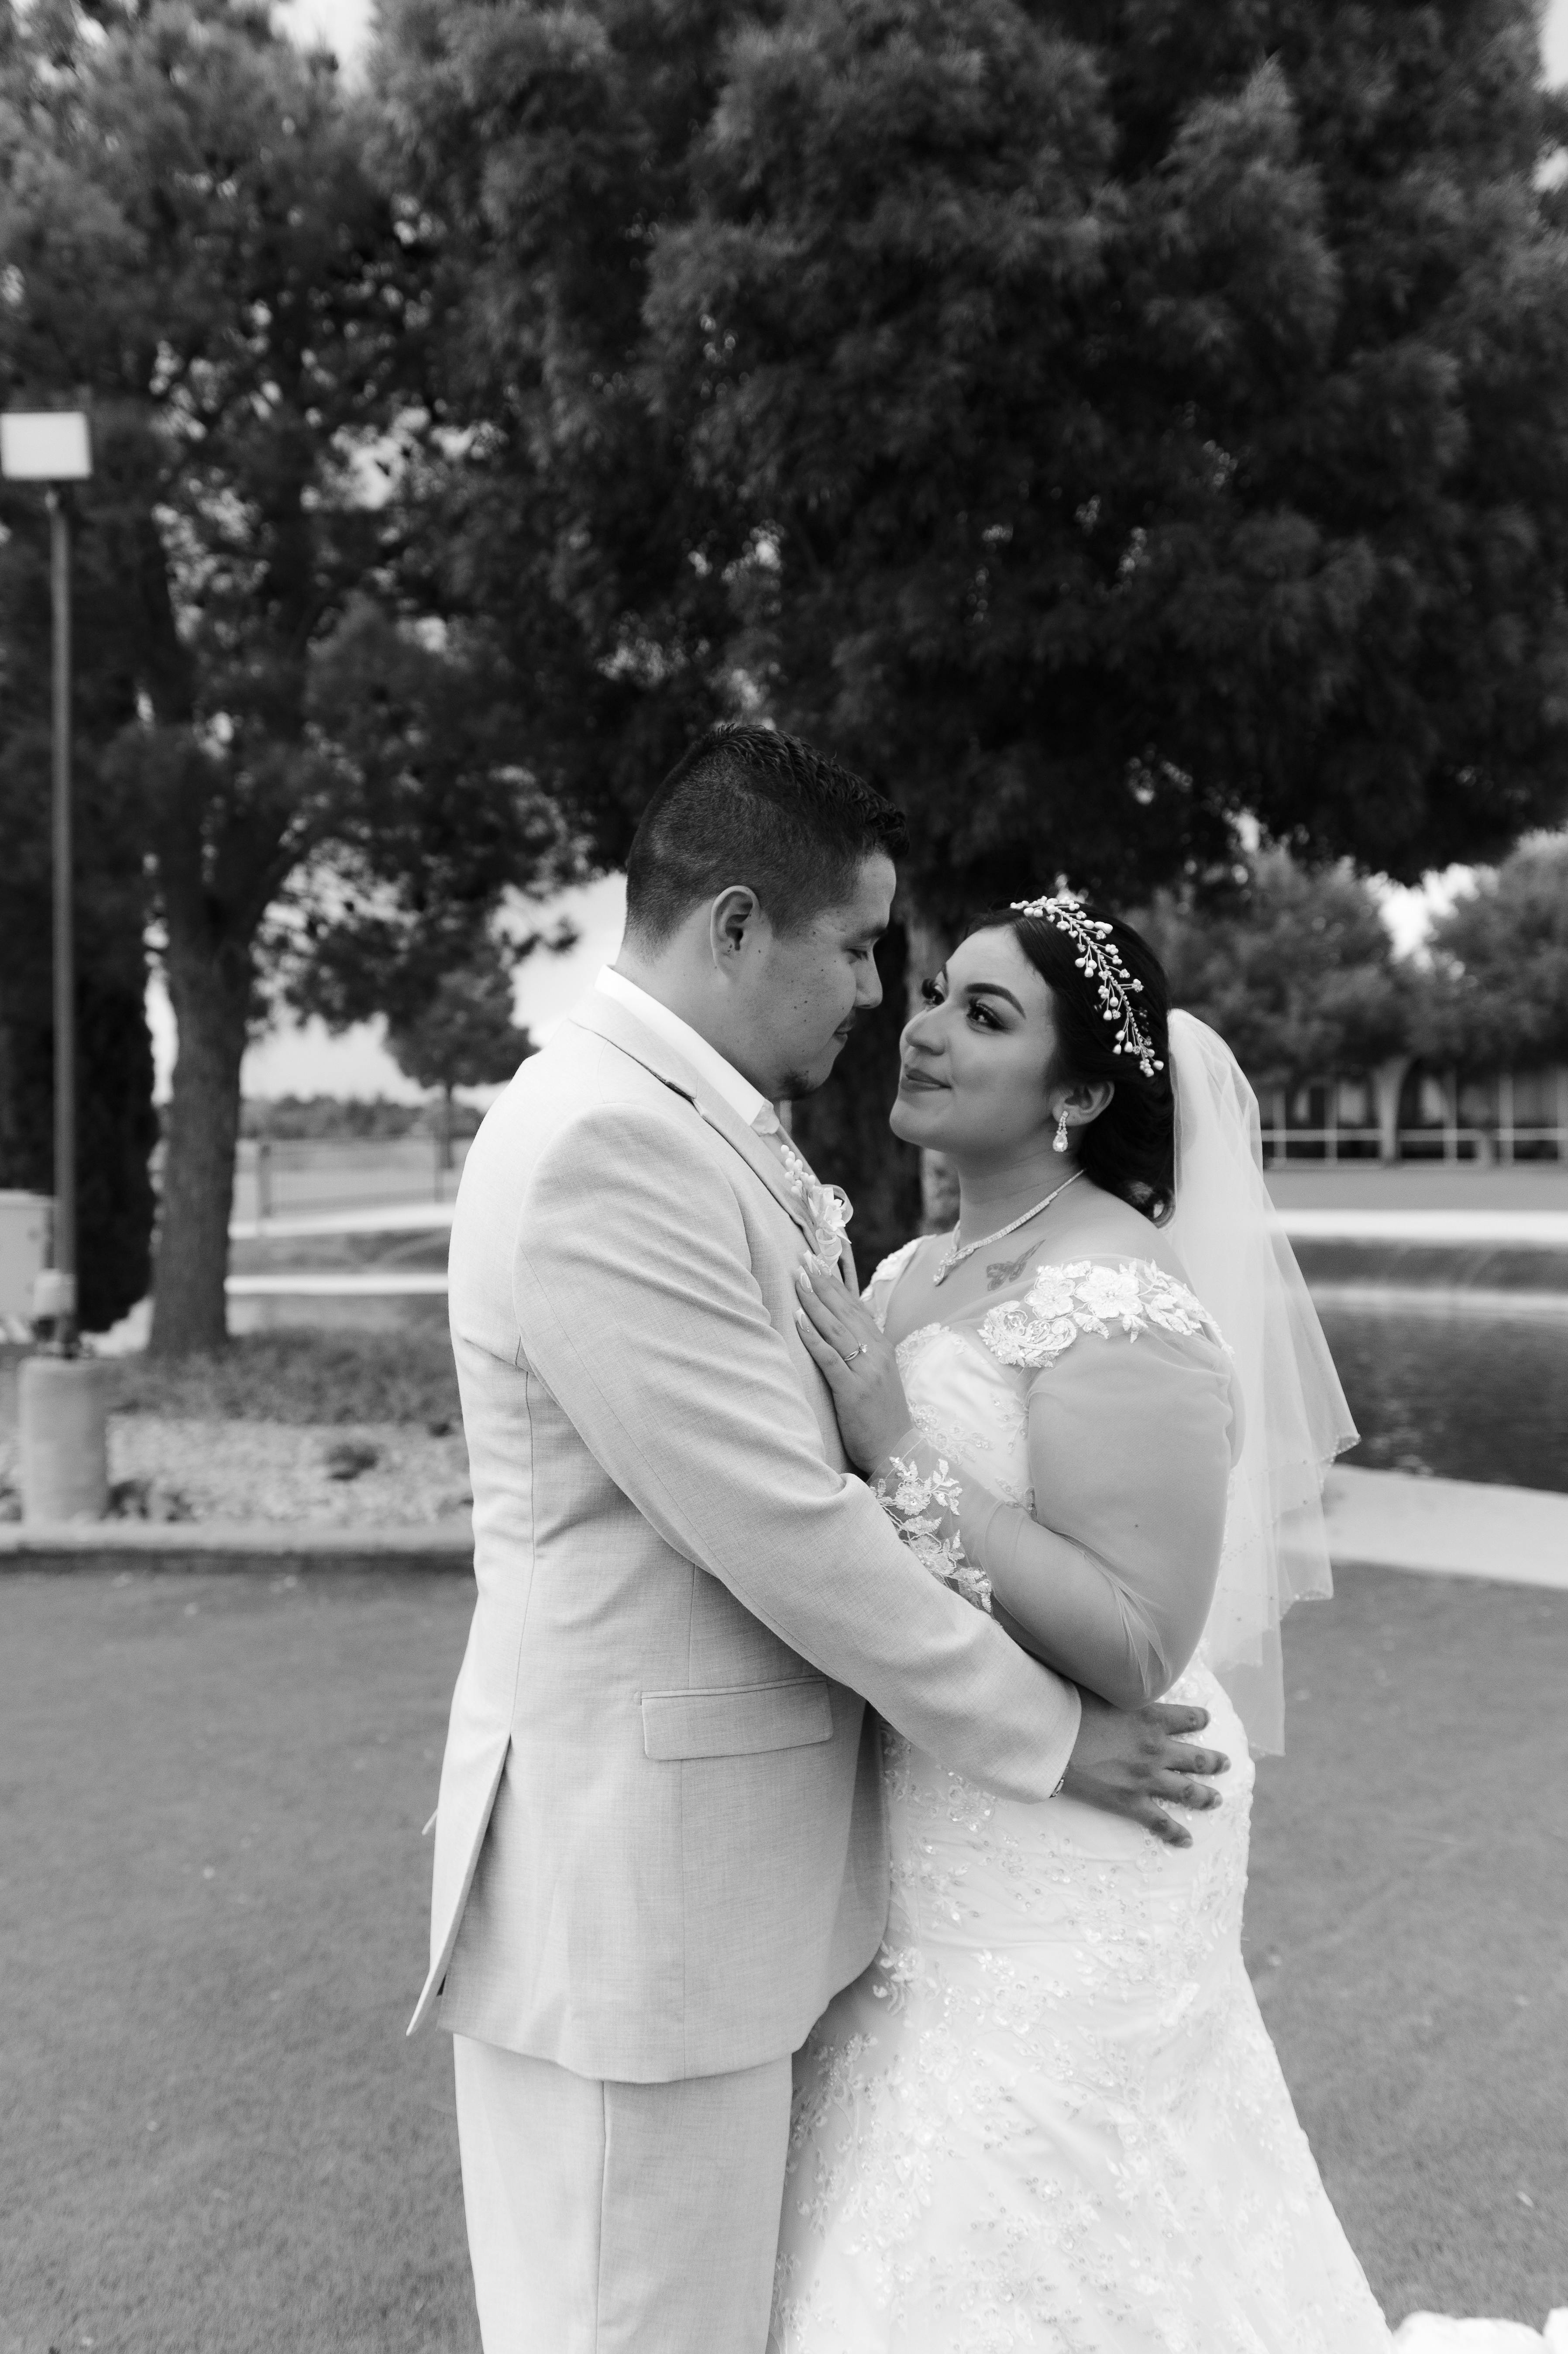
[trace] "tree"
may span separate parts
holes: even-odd
[[[154,1201],[148,1162],[158,1137],[151,1043],[144,1012],[146,894],[137,810],[106,769],[104,753],[135,709],[132,684],[113,656],[115,616],[123,590],[101,543],[89,535],[73,563],[75,874],[79,1310],[85,1330],[105,1330],[147,1292]],[[55,1041],[52,996],[51,641],[48,522],[37,487],[0,484],[0,1185],[51,1193],[55,1188],[53,1134]]]
[[[440,1090],[443,1098],[441,1137],[443,1166],[450,1144],[452,1093],[456,1087],[476,1087],[505,1083],[533,1049],[527,1031],[514,1023],[511,966],[492,941],[462,968],[442,973],[426,1007],[406,1026],[389,1026],[387,1044],[401,1070],[419,1087]]]
[[[1426,943],[1432,969],[1422,996],[1414,1034],[1418,1050],[1429,1059],[1471,1069],[1527,1067],[1568,1059],[1568,840],[1560,835],[1537,837],[1521,843],[1497,869],[1478,874],[1470,889],[1433,926]]]
[[[1563,801],[1568,779],[1568,638],[1561,585],[1568,555],[1568,253],[1532,178],[1559,119],[1540,95],[1532,7],[1489,0],[1447,8],[1040,7],[980,0],[798,0],[733,42],[725,90],[694,159],[692,217],[662,222],[650,259],[650,365],[663,402],[688,428],[694,468],[729,492],[743,613],[736,650],[782,716],[823,732],[900,790],[915,820],[918,894],[948,912],[1058,870],[1114,896],[1228,859],[1238,816],[1315,856],[1348,854],[1396,875],[1492,848]]]
[[[290,882],[342,845],[351,858],[367,835],[366,726],[349,747],[330,738],[316,707],[367,582],[398,610],[394,503],[377,500],[369,461],[388,436],[418,443],[408,408],[429,326],[421,239],[366,168],[365,112],[343,97],[326,58],[302,58],[270,30],[267,10],[235,0],[105,0],[92,19],[58,1],[5,20],[1,61],[0,362],[11,395],[84,387],[95,409],[99,470],[84,501],[84,533],[119,583],[113,662],[133,711],[111,764],[120,788],[139,796],[179,1043],[168,1129],[152,1346],[168,1352],[220,1344],[241,1057],[261,1002],[262,953]],[[514,758],[466,781],[465,804],[493,811],[482,898],[527,875],[529,851]],[[433,790],[415,722],[387,705],[378,775],[392,771],[404,804]],[[464,648],[451,665],[471,685]]]
[[[593,0],[576,10],[407,0],[391,13],[380,82],[411,190],[440,222],[445,269],[462,275],[446,400],[478,429],[479,474],[463,453],[452,563],[483,600],[513,584],[496,552],[528,545],[519,625],[549,648],[535,676],[539,713],[586,685],[587,716],[555,712],[566,782],[662,741],[668,716],[748,696],[829,738],[911,802],[927,902],[952,905],[1063,867],[1098,889],[1129,893],[1231,854],[1237,813],[1314,854],[1351,854],[1398,875],[1496,847],[1563,798],[1568,638],[1559,586],[1568,551],[1568,252],[1534,180],[1560,119],[1542,93],[1530,0],[1338,11],[1245,0],[1199,12],[1167,0],[1045,10],[1019,0],[792,0],[758,21],[720,4],[671,16],[655,0]]]
[[[1251,859],[1241,886],[1225,900],[1195,905],[1191,897],[1166,892],[1132,918],[1158,953],[1171,979],[1173,1002],[1219,1030],[1256,1088],[1283,1087],[1335,1073],[1368,1073],[1407,1047],[1410,995],[1372,891],[1347,863],[1314,872],[1276,849]]]
[[[104,1331],[146,1295],[154,1203],[148,1162],[158,1136],[152,1051],[144,1009],[143,893],[137,841],[123,807],[97,766],[91,737],[79,741],[74,781],[79,851],[76,865],[76,1029],[78,1050],[78,1202],[79,1313],[84,1330]],[[0,695],[0,1187],[54,1192],[54,1054],[49,740],[47,723],[16,718],[7,692]],[[14,650],[32,635],[10,594],[25,573],[16,538],[0,554],[0,604]],[[37,669],[18,661],[5,683],[21,698],[48,673],[47,655]],[[48,617],[47,594],[32,608]]]
[[[673,11],[662,0],[615,0],[567,9],[524,0],[387,0],[371,72],[382,124],[382,174],[429,228],[444,332],[432,360],[430,404],[440,429],[409,493],[409,583],[435,614],[484,620],[510,664],[520,733],[536,779],[603,864],[620,862],[649,792],[691,738],[734,705],[728,504],[689,467],[683,429],[649,394],[642,323],[651,244],[660,222],[688,208],[691,143],[718,95],[727,29],[745,16],[744,0],[705,0]]]
[[[1538,175],[1563,117],[1542,90],[1531,0],[1328,9],[1293,0],[785,0],[766,11],[588,0],[573,8],[405,0],[389,10],[379,80],[405,182],[439,228],[455,322],[443,414],[474,429],[440,497],[443,579],[514,646],[550,779],[607,860],[678,739],[715,709],[757,708],[832,744],[910,810],[916,844],[903,909],[917,962],[934,962],[964,908],[1068,877],[1125,906],[1164,885],[1225,875],[1245,820],[1316,864],[1346,856],[1397,875],[1497,852],[1563,806],[1568,746],[1568,249]]]

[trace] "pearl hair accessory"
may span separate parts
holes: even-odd
[[[1154,1055],[1152,1039],[1133,1001],[1142,991],[1142,983],[1130,976],[1112,939],[1110,922],[1090,918],[1074,895],[1063,893],[1011,905],[1011,912],[1048,922],[1064,934],[1075,950],[1075,965],[1096,983],[1102,1019],[1118,1025],[1113,1051],[1133,1056],[1146,1078],[1165,1067]]]

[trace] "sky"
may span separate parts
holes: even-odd
[[[278,16],[301,40],[319,37],[334,48],[344,66],[352,67],[363,52],[374,14],[372,0],[289,0],[278,9]],[[1544,16],[1543,44],[1548,79],[1553,82],[1568,80],[1568,0],[1547,0]]]
[[[242,1082],[247,1096],[331,1094],[417,1098],[420,1092],[399,1073],[375,1026],[361,1025],[335,1038],[315,1022],[302,1027],[283,1023],[248,1052]],[[541,950],[519,968],[514,991],[515,1014],[540,1044],[590,984],[599,965],[611,960],[619,944],[624,905],[622,879],[612,876],[567,894],[549,916],[567,915],[581,934],[577,947],[555,958]],[[351,73],[363,55],[374,16],[373,0],[286,0],[277,15],[300,40],[324,39]],[[1433,913],[1450,904],[1464,871],[1452,870],[1415,890],[1390,890],[1383,909],[1397,946],[1404,951],[1418,943]],[[166,1095],[175,1050],[175,1024],[162,983],[155,980],[148,996],[160,1096]],[[1548,0],[1542,37],[1549,80],[1568,81],[1568,0]]]

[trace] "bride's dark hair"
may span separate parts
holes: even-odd
[[[1128,976],[1142,984],[1134,1002],[1158,1067],[1146,1074],[1138,1056],[1115,1051],[1118,1024],[1101,1010],[1096,978],[1080,968],[1080,949],[1046,917],[1018,914],[1011,908],[992,909],[967,926],[965,938],[984,929],[1009,928],[1052,992],[1059,1044],[1044,1084],[1110,1080],[1116,1089],[1106,1109],[1091,1122],[1075,1129],[1074,1139],[1083,1170],[1099,1188],[1125,1201],[1159,1226],[1168,1220],[1174,1206],[1175,1109],[1169,1054],[1170,986],[1164,970],[1150,947],[1134,928],[1086,901],[1075,909],[1097,924],[1109,924],[1107,948],[1115,948]]]

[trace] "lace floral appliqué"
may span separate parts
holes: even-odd
[[[1118,1327],[1131,1339],[1152,1327],[1178,1335],[1219,1338],[1217,1329],[1193,1293],[1151,1261],[1124,1261],[1116,1265],[1085,1260],[1040,1267],[1027,1294],[992,1309],[981,1322],[979,1334],[991,1352],[1004,1364],[1038,1370],[1051,1364],[1085,1331],[1107,1336]]]
[[[946,1458],[938,1458],[934,1470],[924,1476],[915,1463],[895,1456],[891,1459],[894,1479],[877,1479],[874,1492],[906,1547],[930,1574],[983,1610],[991,1608],[991,1582],[984,1573],[968,1560],[956,1533],[944,1532],[944,1519],[956,1522],[961,1503],[962,1490],[950,1473]]]

